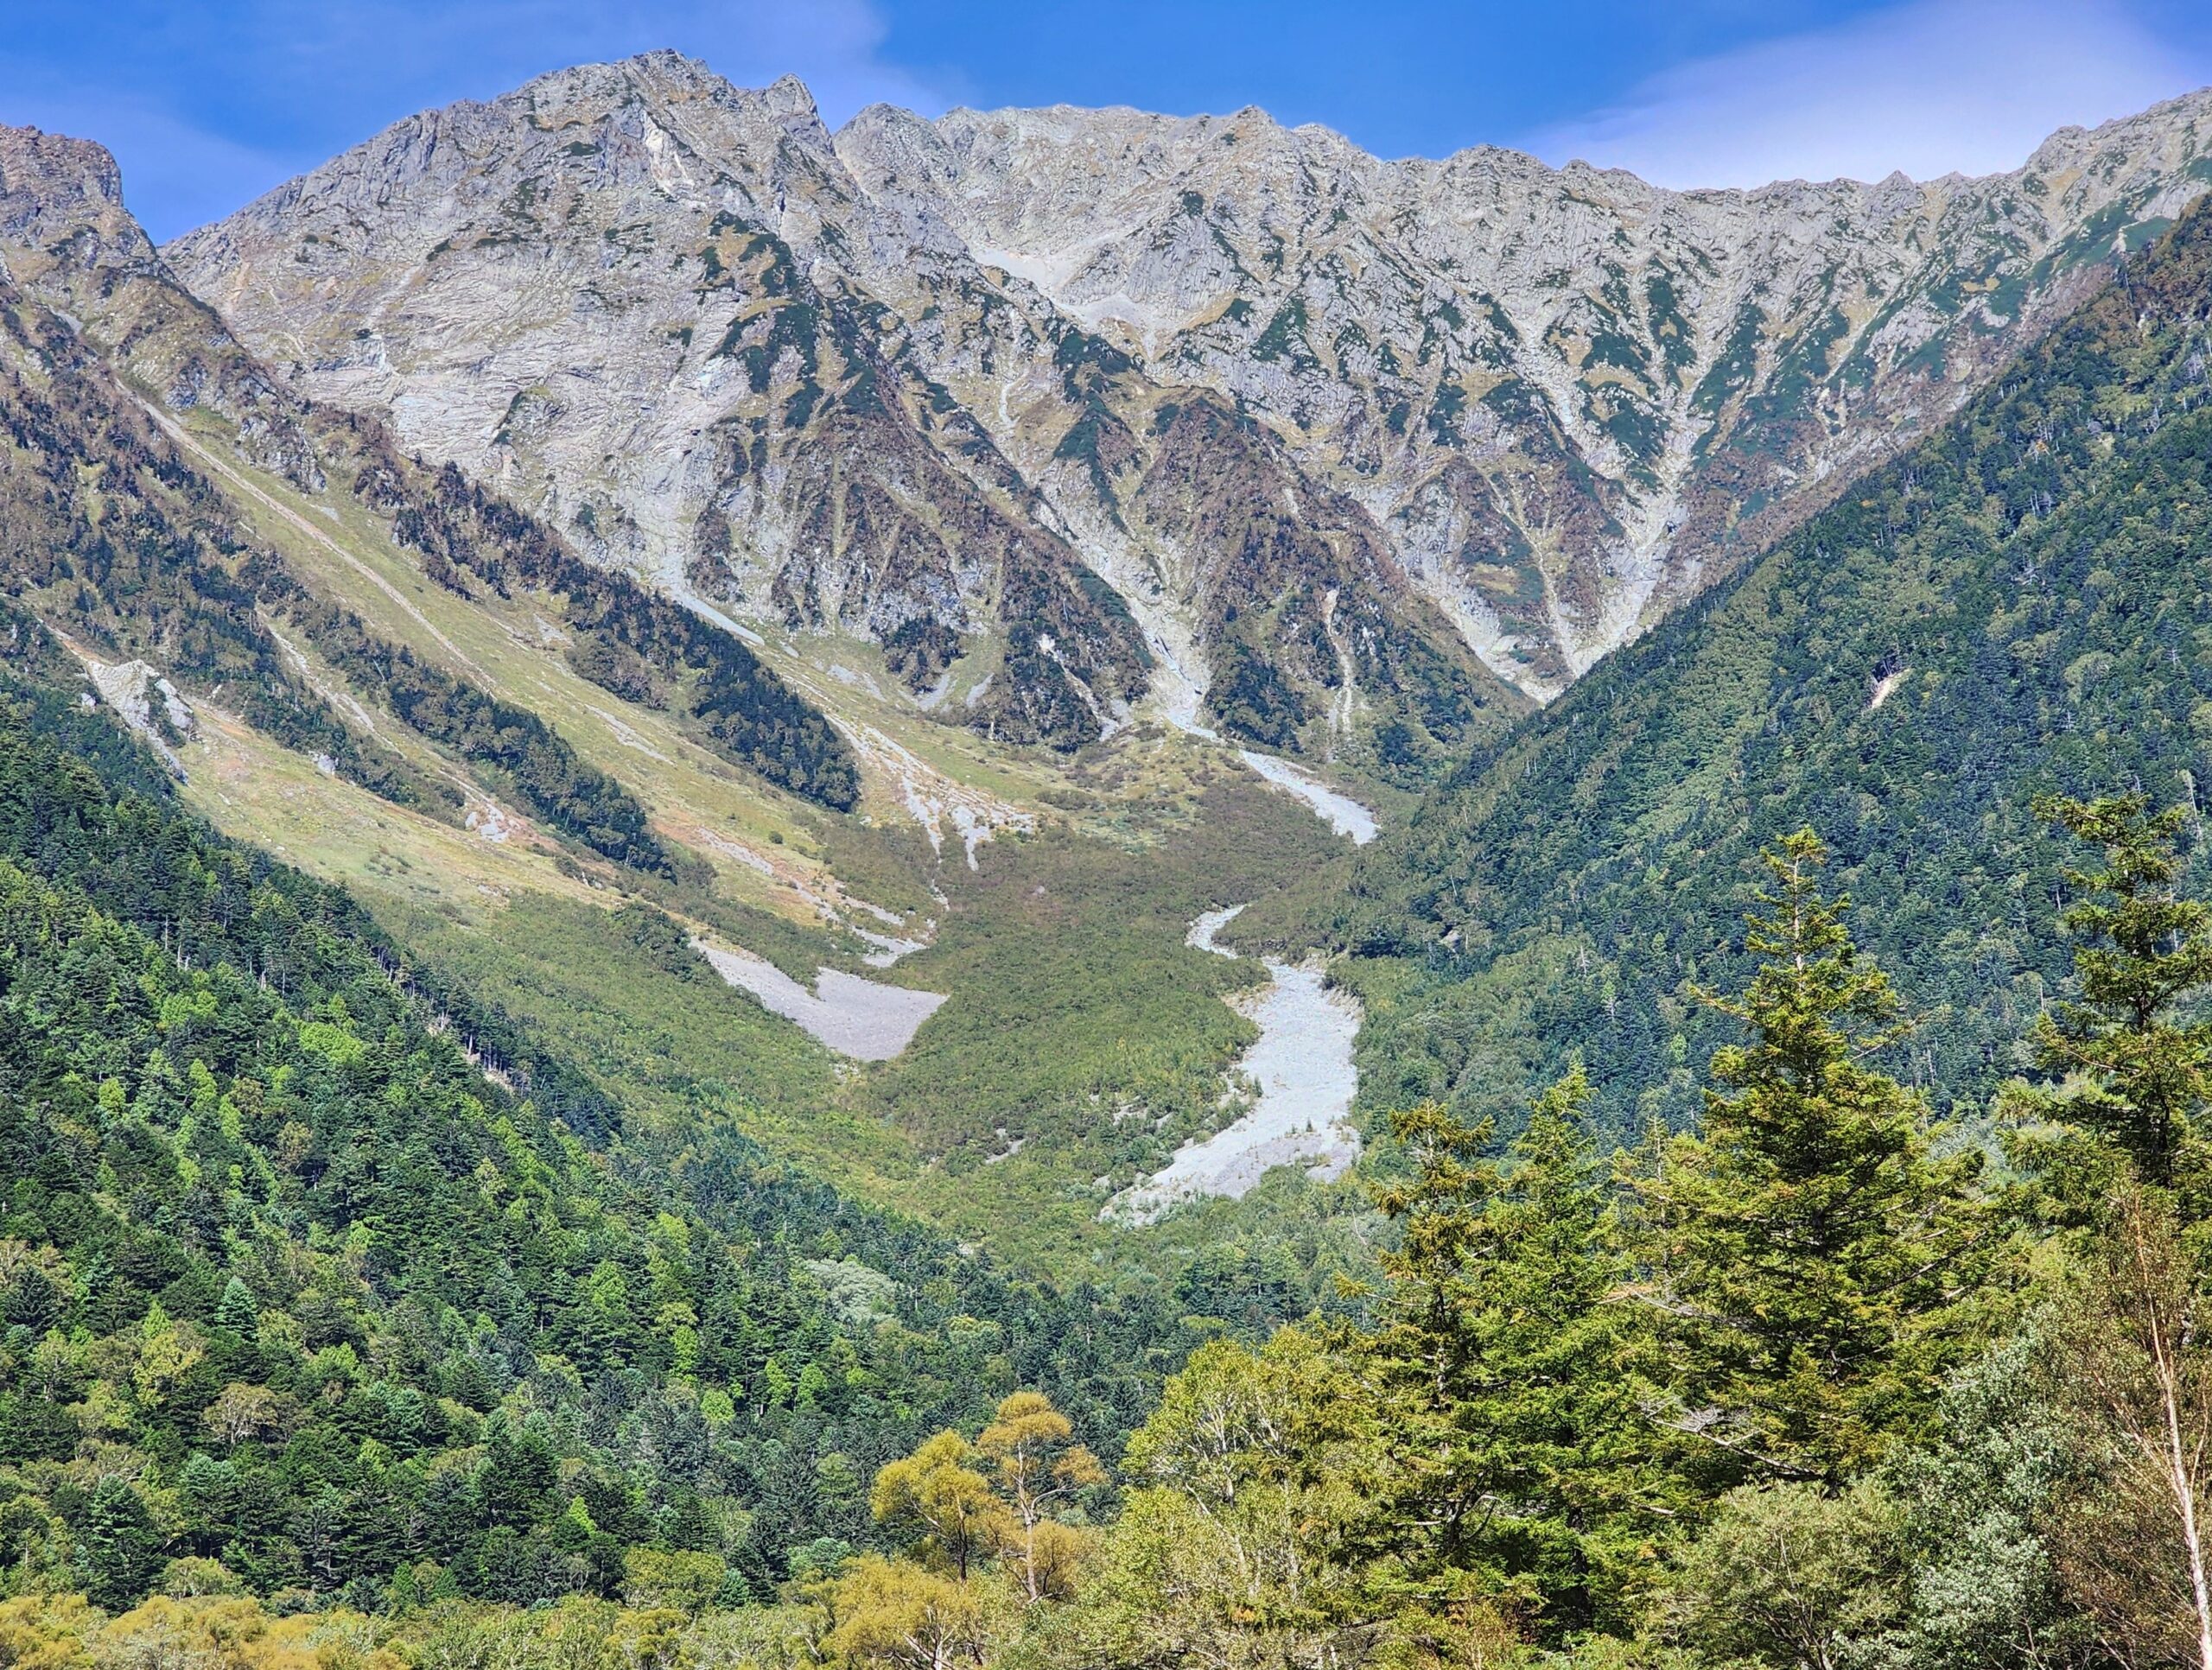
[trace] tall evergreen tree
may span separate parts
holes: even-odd
[[[258,1331],[258,1307],[251,1289],[235,1274],[227,1279],[214,1318],[215,1326],[249,1343],[257,1338]]]
[[[141,1495],[126,1479],[111,1475],[99,1481],[83,1500],[73,1517],[77,1573],[88,1597],[99,1605],[113,1608],[128,1607],[142,1597],[162,1566],[162,1533]]]
[[[1774,881],[1751,918],[1747,948],[1764,962],[1742,995],[1707,999],[1749,1030],[1749,1040],[1715,1051],[1700,1132],[1668,1140],[1637,1189],[1643,1279],[1673,1376],[1675,1420],[1713,1483],[1766,1477],[1835,1483],[1923,1420],[1940,1378],[1972,1345],[1969,1296],[1990,1267],[1993,1222],[1975,1196],[1980,1153],[1934,1158],[1925,1098],[1867,1064],[1869,1057],[1906,1036],[1899,1000],[1884,974],[1859,959],[1842,919],[1849,901],[1823,898],[1817,876],[1827,854],[1815,835],[1802,830],[1764,855]]]
[[[1529,1605],[1545,1640],[1620,1622],[1667,1486],[1638,1400],[1637,1318],[1619,1302],[1623,1278],[1611,1191],[1584,1123],[1591,1086],[1579,1066],[1540,1096],[1500,1167],[1478,1158],[1487,1128],[1461,1125],[1433,1104],[1398,1117],[1396,1129],[1413,1144],[1416,1169],[1408,1181],[1381,1191],[1382,1204],[1406,1225],[1402,1246],[1385,1259],[1395,1291],[1384,1323],[1364,1344],[1392,1398],[1393,1483],[1385,1520],[1420,1527],[1413,1580],[1441,1601],[1468,1580]]]
[[[2069,870],[2066,879],[2082,895],[2060,918],[2080,942],[2074,956],[2082,1000],[2058,1004],[2037,1019],[2034,1043],[2039,1065],[2077,1077],[2061,1097],[2066,1117],[2109,1137],[2126,1152],[2145,1183],[2171,1186],[2199,1114],[2212,1094],[2212,1021],[2182,1018],[2177,1006],[2212,982],[2212,907],[2178,892],[2185,862],[2179,844],[2190,815],[2180,807],[2153,814],[2140,793],[2088,802],[2048,796],[2035,802],[2036,815],[2105,849],[2101,870]]]
[[[1378,1503],[1376,1533],[1383,1541],[1416,1538],[1422,1552],[1414,1563],[1433,1581],[1441,1572],[1465,1571],[1480,1557],[1474,1544],[1496,1507],[1492,1494],[1494,1447],[1487,1428],[1458,1419],[1466,1387],[1482,1370],[1476,1333],[1467,1321],[1479,1305],[1476,1273],[1495,1263],[1485,1213],[1500,1184],[1498,1167],[1484,1155],[1495,1133],[1491,1121],[1465,1124],[1439,1102],[1428,1102],[1392,1114],[1389,1127],[1410,1161],[1407,1173],[1375,1189],[1376,1203],[1402,1226],[1400,1244],[1380,1260],[1391,1286],[1382,1323],[1363,1343],[1374,1375],[1389,1406],[1395,1434],[1386,1502]],[[1505,1575],[1494,1570],[1486,1575],[1495,1588]]]

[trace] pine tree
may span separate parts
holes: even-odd
[[[258,1307],[251,1290],[243,1280],[233,1274],[227,1280],[214,1317],[215,1326],[249,1343],[258,1337]]]
[[[1941,1376],[1972,1343],[1968,1300],[1993,1258],[1991,1221],[1974,1192],[1980,1154],[1933,1158],[1926,1101],[1866,1061],[1909,1032],[1887,977],[1859,959],[1841,918],[1849,901],[1823,898],[1817,877],[1827,854],[1817,836],[1803,830],[1764,855],[1774,881],[1750,922],[1747,948],[1764,962],[1741,996],[1707,999],[1749,1030],[1748,1041],[1715,1051],[1700,1132],[1663,1143],[1655,1168],[1637,1184],[1644,1292],[1661,1324],[1661,1349],[1672,1367],[1675,1425],[1696,1440],[1692,1454],[1714,1485],[1754,1477],[1836,1483],[1923,1420]]]
[[[1457,1418],[1465,1389],[1481,1372],[1477,1337],[1466,1320],[1479,1305],[1478,1270],[1495,1260],[1484,1215],[1500,1184],[1498,1167],[1484,1156],[1494,1133],[1491,1121],[1464,1124],[1440,1103],[1431,1102],[1391,1114],[1390,1130],[1410,1161],[1410,1174],[1375,1189],[1376,1203],[1402,1226],[1400,1244],[1380,1260],[1392,1286],[1382,1324],[1363,1343],[1396,1430],[1386,1504],[1378,1504],[1378,1525],[1385,1539],[1412,1528],[1425,1546],[1421,1563],[1433,1572],[1466,1570],[1477,1561],[1476,1532],[1490,1518],[1492,1447],[1487,1430],[1463,1428]],[[1493,1568],[1487,1575],[1493,1587],[1503,1583],[1504,1573]]]
[[[1396,1288],[1390,1315],[1367,1347],[1395,1398],[1391,1407],[1396,1495],[1385,1517],[1426,1528],[1421,1578],[1442,1599],[1462,1577],[1534,1605],[1544,1639],[1624,1621],[1624,1597],[1669,1487],[1637,1402],[1636,1317],[1618,1302],[1623,1279],[1611,1192],[1584,1123],[1591,1086],[1579,1066],[1540,1096],[1500,1168],[1471,1158],[1487,1133],[1429,1106],[1398,1121],[1401,1133],[1415,1137],[1418,1169],[1411,1182],[1383,1192],[1384,1207],[1406,1222],[1405,1242],[1385,1260]]]
[[[2069,870],[2066,880],[2083,896],[2062,914],[2062,922],[2080,940],[2074,958],[2083,1000],[2060,1004],[2037,1019],[2035,1043],[2038,1064],[2050,1070],[2082,1076],[2061,1098],[2065,1116],[2108,1137],[2127,1153],[2144,1181],[2161,1188],[2173,1184],[2196,1118],[2212,1092],[2212,1022],[2176,1019],[2177,1005],[2212,982],[2212,908],[2177,893],[2184,864],[2178,841],[2189,815],[2180,808],[2152,814],[2146,796],[2135,794],[2088,802],[2048,796],[2035,802],[2036,815],[2104,849],[2104,867],[2095,872]]]
[[[1657,1464],[1652,1432],[1639,1406],[1646,1335],[1621,1300],[1624,1275],[1612,1194],[1587,1130],[1591,1084],[1579,1066],[1535,1101],[1525,1131],[1508,1152],[1505,1188],[1489,1210],[1498,1260],[1482,1355],[1497,1389],[1492,1413],[1506,1445],[1505,1492],[1521,1511],[1503,1529],[1520,1546],[1515,1555],[1537,1578],[1545,1605],[1538,1622],[1548,1640],[1567,1630],[1624,1624],[1626,1591],[1637,1583],[1649,1534],[1675,1491]]]

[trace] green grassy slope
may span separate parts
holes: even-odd
[[[914,1212],[1012,1263],[1113,1280],[1129,1267],[1175,1266],[1182,1236],[1136,1237],[1097,1222],[1105,1197],[1220,1120],[1223,1075],[1253,1031],[1220,997],[1261,977],[1257,967],[1190,949],[1181,943],[1192,916],[1277,889],[1340,845],[1304,810],[1225,766],[1144,847],[1130,848],[1060,829],[993,843],[978,872],[946,868],[935,943],[880,977],[950,995],[901,1057],[870,1066],[841,1061],[727,986],[636,906],[611,915],[594,903],[528,893],[482,917],[371,892],[394,932],[429,962],[556,1038],[594,1076],[668,1128],[716,1116],[842,1185]]]

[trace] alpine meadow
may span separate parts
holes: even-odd
[[[1386,161],[1322,124],[1085,107],[855,111],[833,127],[795,76],[751,90],[660,48],[421,111],[164,244],[99,136],[0,127],[0,1670],[2212,1670],[2212,90],[2051,135],[2009,172],[1687,190],[1493,146]]]

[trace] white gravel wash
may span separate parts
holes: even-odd
[[[1332,788],[1287,760],[1246,749],[1238,752],[1244,763],[1264,779],[1300,800],[1338,833],[1350,838],[1356,845],[1364,845],[1376,838],[1379,827],[1370,809]]]
[[[946,1000],[947,995],[881,984],[827,968],[818,969],[813,993],[763,959],[694,940],[693,944],[728,983],[752,994],[766,1009],[795,1023],[827,1047],[856,1060],[874,1061],[893,1058],[907,1046],[924,1021]]]
[[[1166,1168],[1117,1195],[1102,1214],[1129,1223],[1151,1223],[1179,1202],[1205,1196],[1241,1197],[1274,1166],[1297,1164],[1318,1179],[1334,1179],[1348,1169],[1359,1155],[1359,1137],[1347,1121],[1357,1083],[1352,1049],[1362,1018],[1360,1006],[1349,994],[1326,987],[1325,969],[1317,960],[1294,965],[1270,959],[1263,962],[1272,979],[1268,986],[1228,1000],[1258,1026],[1261,1036],[1233,1070],[1255,1082],[1259,1094],[1251,1110],[1221,1132],[1179,1148]],[[1186,943],[1219,955],[1233,956],[1214,942],[1218,932],[1243,906],[1205,913],[1193,921]]]

